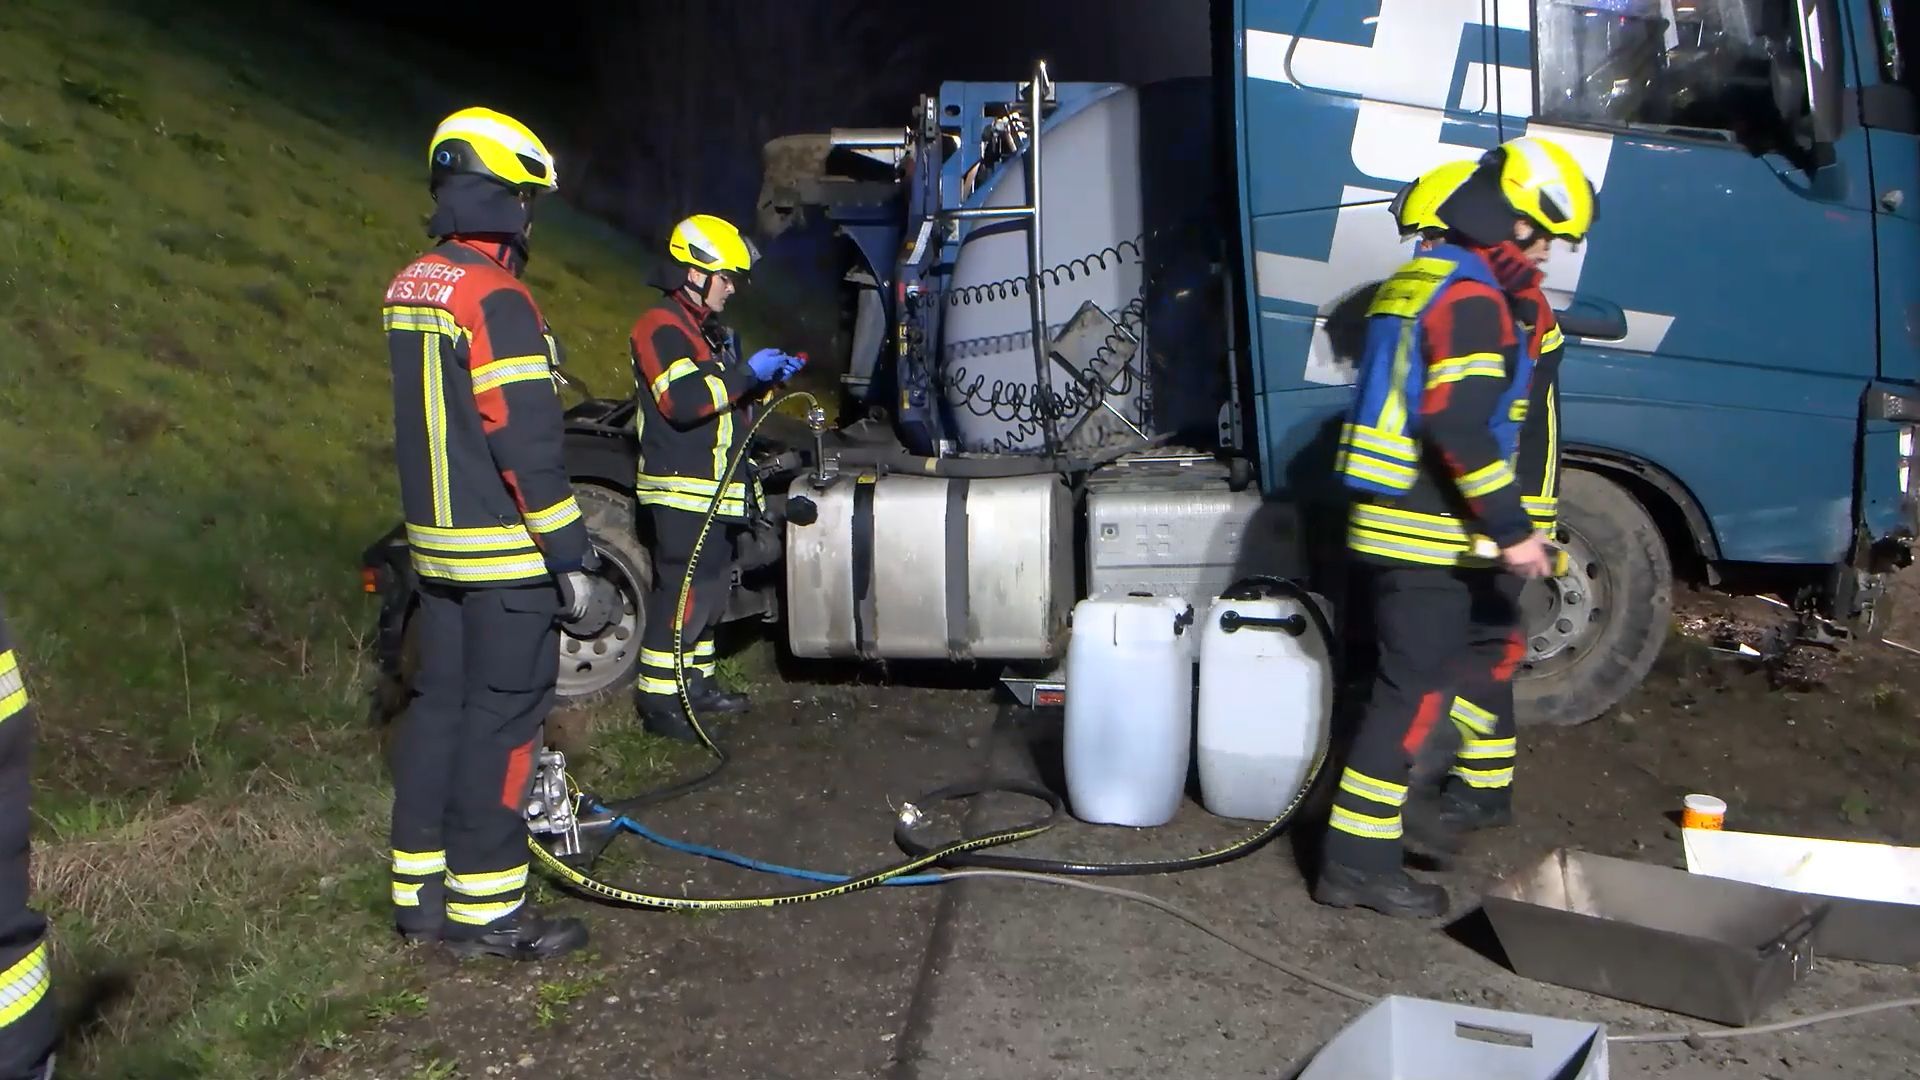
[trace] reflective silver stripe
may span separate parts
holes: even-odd
[[[1507,738],[1505,739],[1469,739],[1457,755],[1461,760],[1493,760],[1514,756],[1517,752],[1517,738]]]
[[[1450,771],[1473,788],[1495,788],[1511,786],[1514,776],[1514,770],[1511,766],[1495,770],[1482,770],[1470,769],[1463,766],[1456,766]]]
[[[446,906],[446,916],[451,921],[465,925],[482,926],[492,923],[513,914],[524,904],[524,896],[509,901],[481,903],[449,902]]]
[[[525,519],[527,526],[535,531],[545,533],[555,531],[581,518],[581,512],[573,495],[569,495],[549,507],[526,514]]]
[[[1375,779],[1348,768],[1344,771],[1339,784],[1339,788],[1366,799],[1396,808],[1404,805],[1408,797],[1408,788],[1403,785],[1397,785]]]
[[[1403,834],[1401,816],[1377,817],[1355,813],[1335,804],[1331,811],[1329,823],[1332,828],[1363,838],[1388,840],[1400,838]]]
[[[444,881],[449,889],[467,896],[483,897],[525,888],[530,870],[525,863],[517,867],[495,872],[463,875],[448,873]]]
[[[395,906],[404,907],[420,907],[419,895],[423,887],[423,883],[415,883],[393,882],[391,888],[391,901]]]
[[[1450,714],[1453,719],[1482,735],[1491,734],[1497,725],[1497,719],[1492,712],[1480,707],[1463,697],[1456,696],[1453,700]]]
[[[392,850],[392,868],[395,875],[418,876],[442,873],[446,865],[444,850],[428,852],[408,852]]]
[[[0,975],[0,1031],[25,1015],[46,996],[51,984],[51,968],[46,944],[41,942]]]

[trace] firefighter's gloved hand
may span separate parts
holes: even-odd
[[[804,367],[808,361],[805,354],[787,355],[786,362],[778,372],[775,381],[784,381],[790,378]]]
[[[560,593],[561,607],[559,614],[562,622],[576,622],[586,615],[592,596],[592,577],[584,570],[575,570],[562,573],[555,578]]]
[[[781,372],[792,358],[787,354],[775,348],[765,348],[752,355],[746,363],[756,378],[764,384],[778,381]]]

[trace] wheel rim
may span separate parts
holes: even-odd
[[[1571,666],[1584,657],[1600,634],[1610,614],[1610,578],[1603,560],[1598,558],[1592,545],[1577,531],[1563,525],[1558,530],[1558,543],[1567,552],[1569,567],[1566,575],[1528,583],[1521,597],[1521,625],[1526,635],[1527,652],[1520,677],[1545,677]]]
[[[559,647],[560,661],[556,692],[562,698],[577,698],[593,694],[615,684],[636,662],[640,646],[641,616],[639,588],[631,571],[620,559],[607,556],[603,547],[601,579],[613,585],[619,598],[616,612],[608,624],[592,636],[580,637],[561,629]]]

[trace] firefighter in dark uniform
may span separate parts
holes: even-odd
[[[35,710],[30,706],[25,672],[3,615],[0,611],[0,861],[0,950],[0,1080],[42,1080],[53,1075],[53,1052],[58,1034],[45,916],[29,907],[31,757],[37,733]]]
[[[1448,795],[1493,817],[1511,779],[1511,677],[1526,653],[1518,631],[1518,596],[1525,579],[1552,573],[1551,552],[1523,502],[1518,459],[1535,367],[1532,342],[1520,340],[1514,298],[1536,292],[1553,239],[1579,243],[1595,218],[1595,190],[1571,156],[1554,143],[1531,137],[1509,141],[1490,152],[1438,209],[1447,234],[1392,275],[1374,298],[1352,406],[1343,430],[1338,468],[1352,497],[1347,542],[1370,585],[1379,655],[1373,690],[1335,796],[1314,898],[1330,906],[1365,906],[1391,915],[1438,916],[1448,907],[1444,888],[1412,878],[1402,866],[1404,842],[1445,828],[1427,816],[1408,831],[1402,813],[1430,809],[1435,801],[1408,802],[1452,766],[1466,781]],[[1545,322],[1545,304],[1530,317]]]
[[[392,895],[397,926],[410,941],[439,940],[457,954],[542,960],[584,946],[587,932],[578,920],[543,917],[524,903],[529,867],[524,807],[544,718],[552,706],[558,668],[558,620],[583,614],[596,558],[564,465],[562,409],[553,372],[558,347],[520,275],[525,265],[535,199],[558,188],[553,158],[535,135],[513,118],[477,107],[456,112],[441,123],[430,144],[430,186],[437,206],[427,230],[440,244],[400,271],[386,291],[382,314],[391,359],[396,457],[412,564],[420,583],[418,678],[393,746]]]
[[[756,480],[737,472],[721,493],[719,479],[752,421],[751,402],[801,369],[804,359],[769,347],[741,360],[734,335],[718,320],[730,297],[749,277],[758,255],[751,242],[723,218],[696,214],[677,224],[669,241],[670,260],[655,283],[666,295],[637,319],[629,339],[639,405],[635,418],[640,444],[634,495],[652,523],[653,584],[645,606],[640,669],[635,687],[636,708],[647,731],[690,742],[697,738],[680,701],[673,658],[675,609],[703,519],[718,492],[721,500],[689,592],[681,636],[690,699],[699,714],[738,712],[749,705],[744,695],[722,691],[715,678],[715,629],[725,611],[736,538],[761,500]]]
[[[1461,745],[1437,803],[1417,804],[1405,816],[1404,826],[1414,844],[1442,857],[1457,852],[1464,833],[1511,824],[1517,737],[1511,678],[1490,670],[1482,704],[1496,719],[1490,734],[1460,727]],[[1530,269],[1516,266],[1500,276],[1520,290],[1507,296],[1533,363],[1528,399],[1516,405],[1513,420],[1522,423],[1516,466],[1523,506],[1537,531],[1552,539],[1558,528],[1557,480],[1559,464],[1557,379],[1564,339],[1551,306]],[[1402,190],[1390,206],[1403,239],[1413,238],[1422,252],[1445,240],[1448,228],[1439,215],[1440,206],[1475,172],[1478,162],[1469,158],[1435,167]],[[1489,248],[1489,258],[1507,258],[1507,248]],[[1506,627],[1476,627],[1476,631],[1499,635]],[[1479,646],[1489,657],[1496,653],[1490,642]]]

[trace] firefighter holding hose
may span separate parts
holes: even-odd
[[[652,524],[653,582],[645,606],[640,669],[636,685],[636,709],[647,731],[688,742],[697,739],[680,700],[674,657],[676,606],[703,522],[717,495],[719,502],[687,601],[680,632],[691,704],[698,714],[739,712],[749,706],[745,696],[717,686],[714,631],[725,609],[734,544],[760,499],[754,478],[736,475],[721,489],[721,476],[751,422],[751,400],[799,371],[805,359],[770,347],[741,359],[735,337],[719,317],[740,286],[748,282],[759,252],[730,222],[700,213],[676,224],[668,244],[670,257],[653,283],[665,295],[637,319],[629,338],[639,406],[635,416],[640,445],[634,496]]]
[[[1553,573],[1553,553],[1524,496],[1520,457],[1530,422],[1536,356],[1559,335],[1544,300],[1532,306],[1553,241],[1583,241],[1596,215],[1595,189],[1569,153],[1547,140],[1527,137],[1496,146],[1438,206],[1435,221],[1443,233],[1382,285],[1369,308],[1368,333],[1340,451],[1339,469],[1353,500],[1346,539],[1371,593],[1380,655],[1372,693],[1336,793],[1314,897],[1334,907],[1364,906],[1395,916],[1439,916],[1448,908],[1444,887],[1412,878],[1401,864],[1405,846],[1456,848],[1455,831],[1504,819],[1513,764],[1512,676],[1525,655],[1517,603],[1524,580]],[[1450,764],[1460,783],[1439,800],[1425,798],[1429,779]],[[1536,331],[1523,342],[1517,322],[1524,315]]]

